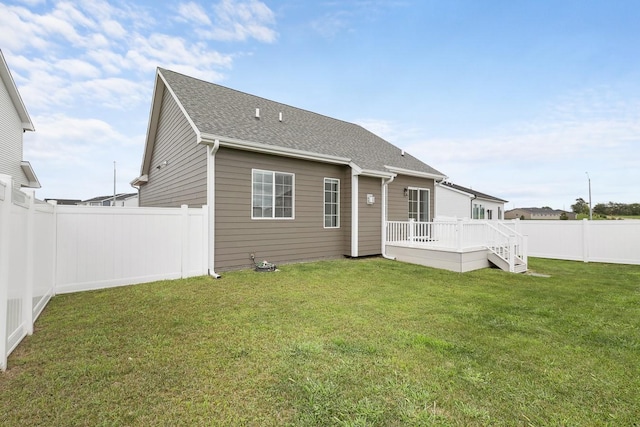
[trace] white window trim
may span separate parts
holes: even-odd
[[[418,192],[422,191],[426,191],[428,195],[428,204],[427,221],[428,223],[431,216],[431,211],[432,207],[431,198],[431,190],[428,188],[418,187],[414,187],[410,186],[406,188],[410,191],[411,190],[418,190]],[[411,214],[408,208],[407,215]]]
[[[341,185],[340,179],[336,178],[325,177],[323,180],[323,187],[322,196],[323,202],[322,206],[323,210],[322,209],[323,215],[322,214],[323,221],[323,229],[339,229],[341,224],[340,211],[340,183]],[[325,209],[326,211],[325,188],[326,184],[328,180],[331,181],[337,181],[338,186],[337,189],[337,226],[326,226],[326,216]]]
[[[250,203],[251,219],[254,220],[295,220],[295,174],[290,172],[274,171],[273,170],[257,169],[253,168],[251,174],[250,182],[251,188],[251,199]],[[272,199],[273,205],[272,204],[273,212],[274,216],[270,217],[254,217],[253,210],[254,206],[253,205],[254,195],[253,184],[254,182],[253,177],[255,172],[270,173],[273,175],[273,180],[274,190],[272,195]],[[275,174],[279,174],[290,175],[292,178],[292,217],[275,217]]]

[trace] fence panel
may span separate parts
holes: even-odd
[[[206,274],[206,258],[203,253],[206,249],[202,242],[207,237],[203,209],[168,208],[57,206],[57,240],[56,293],[62,293],[194,276]]]
[[[36,320],[54,293],[55,281],[54,282],[55,256],[55,221],[54,206],[47,204],[36,204],[34,210],[33,255],[34,259],[33,266],[33,291],[32,300],[33,320]]]
[[[599,221],[524,220],[526,221],[515,221],[517,230],[522,234],[528,235],[528,247],[530,256],[536,257],[571,260],[631,264],[640,264],[640,220]]]

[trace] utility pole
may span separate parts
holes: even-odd
[[[590,178],[588,172],[585,172],[588,178],[588,182],[589,200],[589,219],[592,220],[592,208],[591,189],[591,183]]]
[[[116,161],[113,161],[114,168],[113,177],[113,205],[111,206],[116,206]]]

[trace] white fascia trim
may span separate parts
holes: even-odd
[[[360,175],[377,178],[389,179],[398,175],[396,173],[379,171],[373,170],[366,170],[362,169]]]
[[[28,181],[27,187],[32,188],[41,188],[41,185],[31,165],[28,161],[21,161],[21,168],[26,177]]]
[[[133,186],[139,186],[147,183],[148,181],[148,175],[144,174],[146,175],[141,175],[140,177],[136,178],[130,182],[130,185]]]
[[[22,130],[35,131],[35,129],[24,103],[18,90],[12,75],[9,69],[3,54],[0,49],[0,78],[4,81],[10,98],[20,118]]]
[[[210,134],[202,133],[198,142],[202,144],[212,145],[214,140],[218,140],[221,147],[231,148],[240,150],[251,151],[280,156],[289,157],[334,164],[346,165],[350,164],[350,159],[335,156],[327,155],[283,147],[267,144],[225,137]]]
[[[200,143],[202,138],[199,130],[174,92],[170,86],[167,82],[159,69],[158,69],[157,73],[163,82],[165,89],[168,90],[180,109],[194,131],[196,135],[198,143]]]
[[[390,172],[398,174],[403,175],[418,177],[437,180],[442,180],[447,178],[447,176],[443,175],[429,173],[412,170],[401,168],[385,165],[384,167]]]

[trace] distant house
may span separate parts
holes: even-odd
[[[120,193],[115,196],[115,203],[114,200],[114,195],[104,196],[99,196],[89,199],[77,202],[76,205],[87,206],[127,206],[138,207],[138,193]]]
[[[547,208],[517,208],[505,212],[505,219],[515,219],[538,220],[558,220],[562,219],[564,213],[567,219],[572,220],[577,219],[577,213],[562,210],[558,210]]]
[[[444,181],[436,183],[435,191],[436,193],[436,217],[445,218],[474,219],[497,220],[503,220],[504,206],[508,201],[497,197],[455,184]]]
[[[79,199],[62,199],[48,198],[44,198],[45,202],[54,204],[58,205],[62,205],[69,206],[77,205],[83,201]]]
[[[131,182],[139,188],[140,206],[207,206],[211,223],[209,238],[209,273],[252,266],[251,253],[258,259],[279,263],[348,256],[353,257],[384,254],[384,230],[386,220],[405,221],[411,218],[420,221],[432,221],[435,211],[435,181],[446,179],[445,175],[360,126],[159,68],[156,77],[147,135],[140,176]]]
[[[1,50],[0,51],[0,174],[12,175],[16,188],[40,188],[41,186],[32,167],[29,162],[23,159],[23,135],[25,131],[34,131],[35,129],[17,88]]]

